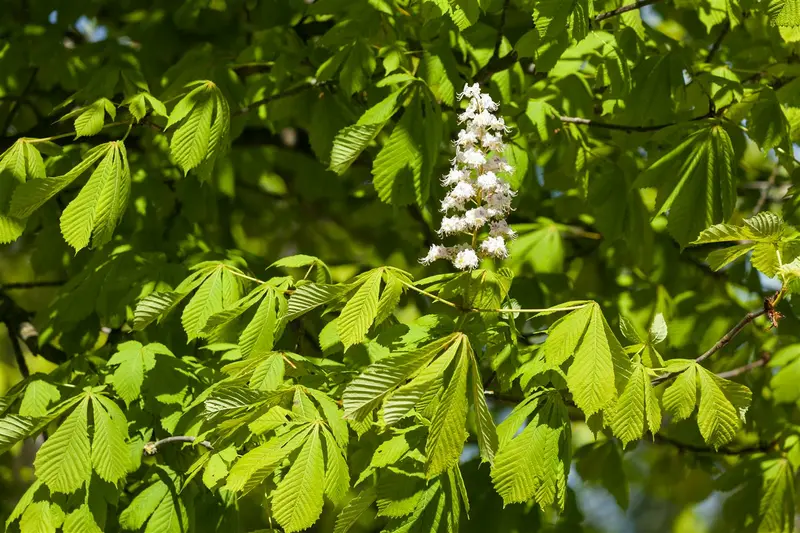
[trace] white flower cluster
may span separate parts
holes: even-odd
[[[433,245],[427,255],[420,260],[425,265],[439,259],[449,259],[456,268],[463,270],[477,268],[480,257],[507,258],[506,240],[516,236],[504,219],[511,210],[511,202],[516,193],[500,175],[509,173],[514,170],[500,154],[504,151],[503,135],[507,130],[502,118],[494,116],[498,106],[488,94],[481,93],[479,85],[465,85],[463,92],[457,97],[469,99],[469,103],[465,111],[459,115],[459,122],[465,124],[455,141],[456,155],[452,162],[452,168],[442,179],[442,184],[450,189],[441,204],[441,210],[444,214],[439,231],[440,236],[463,234],[472,236],[470,243],[448,247],[440,245]],[[478,245],[476,237],[483,227],[489,225],[489,236]]]

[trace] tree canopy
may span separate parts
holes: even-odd
[[[6,0],[0,25],[0,315],[6,336],[0,344],[0,514],[7,530],[26,533],[142,531],[146,533],[267,532],[641,531],[790,533],[795,531],[795,477],[800,464],[800,319],[800,218],[795,192],[800,172],[800,0]]]

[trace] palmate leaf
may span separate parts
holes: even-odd
[[[112,102],[106,98],[100,98],[91,104],[65,115],[62,120],[76,117],[74,121],[74,126],[76,134],[76,138],[84,136],[91,136],[97,134],[102,130],[106,113],[114,120],[116,116],[116,108]]]
[[[14,191],[9,210],[9,215],[16,218],[27,218],[46,202],[84,173],[96,162],[102,158],[107,157],[110,151],[114,149],[118,142],[110,142],[94,147],[88,151],[81,162],[64,175],[31,180],[17,187]]]
[[[25,220],[9,215],[9,206],[14,190],[21,184],[33,179],[41,179],[45,177],[45,170],[42,158],[33,140],[23,139],[18,140],[0,156],[0,244],[11,242],[17,239],[22,233],[25,227]]]
[[[456,358],[453,373],[443,393],[430,425],[429,436],[426,445],[427,462],[426,467],[426,474],[428,478],[437,476],[457,464],[463,448],[467,435],[465,427],[468,407],[466,393],[469,370],[471,365],[468,340],[462,336],[459,352]]]
[[[733,148],[729,135],[723,127],[715,125],[698,131],[688,137],[683,143],[660,159],[638,178],[634,185],[638,187],[658,187],[658,195],[656,204],[657,214],[668,212],[668,230],[683,247],[695,240],[702,231],[710,226],[727,220],[732,214],[736,197],[735,182],[732,171]]]
[[[192,169],[203,166],[200,170],[201,177],[208,177],[217,157],[227,150],[230,122],[230,112],[228,104],[218,87],[210,81],[195,82],[196,87],[185,96],[175,107],[170,115],[166,129],[177,126],[170,143],[170,150],[173,158],[186,174]]]
[[[377,315],[380,286],[382,278],[382,269],[377,269],[367,276],[364,281],[355,293],[346,303],[337,321],[337,328],[341,342],[346,350],[351,346],[362,342]]]
[[[343,396],[343,403],[346,417],[361,420],[382,401],[385,396],[410,376],[425,366],[444,350],[457,340],[457,336],[454,334],[438,340],[407,353],[399,353],[370,365],[356,378],[347,387]]]
[[[358,124],[344,128],[336,135],[331,152],[329,169],[340,175],[344,173],[357,158],[361,153],[373,140],[383,128],[384,123],[374,123],[372,124]]]
[[[61,395],[56,386],[42,379],[38,379],[31,382],[26,386],[24,394],[19,410],[20,415],[28,417],[45,417],[51,403],[60,399]]]
[[[67,206],[61,218],[61,231],[66,241],[77,251],[87,247],[91,238],[94,247],[99,247],[110,240],[114,229],[124,214],[130,191],[130,174],[125,147],[122,141],[113,141],[108,151],[76,198]]]
[[[300,452],[286,475],[278,485],[272,496],[272,506],[275,519],[287,533],[300,531],[309,527],[314,523],[322,512],[324,487],[324,459],[319,425],[314,425]]]
[[[618,388],[627,381],[630,370],[630,361],[608,325],[597,303],[591,305],[591,314],[586,329],[575,351],[574,357],[567,372],[567,383],[577,406],[588,416],[604,408],[616,399]]]
[[[555,367],[561,365],[573,355],[579,343],[594,312],[594,306],[588,305],[559,318],[549,329],[547,338],[544,344],[544,352],[548,364]]]
[[[566,472],[569,467],[569,428],[567,411],[558,395],[551,392],[542,396],[537,400],[519,405],[514,411],[520,410],[522,416],[512,416],[501,424],[497,432],[507,435],[513,435],[519,430],[519,425],[530,413],[533,408],[537,410],[533,418],[521,433],[512,438],[501,438],[500,445],[491,473],[494,486],[506,504],[526,501],[533,498],[544,508],[554,503],[563,508],[566,486]]]
[[[309,425],[303,425],[287,432],[248,452],[235,463],[228,474],[226,488],[235,492],[248,492],[257,486],[293,451],[302,445],[307,438],[311,429]]]
[[[42,446],[37,453],[34,463],[35,471],[38,479],[42,480],[52,492],[72,493],[76,491],[85,483],[89,481],[91,474],[91,464],[90,445],[88,431],[88,409],[90,401],[87,396],[78,405],[53,434]]]

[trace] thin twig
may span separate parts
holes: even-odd
[[[434,300],[449,306],[458,310],[467,311],[467,310],[456,304],[445,299],[439,297],[429,292],[419,288],[410,283],[402,281],[403,285]]]
[[[254,109],[271,102],[279,99],[297,94],[312,88],[323,88],[328,82],[318,83],[314,78],[300,85],[276,94],[265,97],[241,108],[232,114],[238,116],[249,112]]]
[[[609,123],[580,117],[562,116],[559,119],[564,123],[568,123],[597,128],[616,130],[630,132],[646,132],[657,131],[678,124],[674,122],[652,125],[626,125]],[[703,115],[691,118],[689,122],[701,121],[715,116],[715,110],[711,107],[708,112]]]
[[[29,377],[30,373],[17,337],[17,331],[13,324],[10,320],[5,320],[4,323],[6,327],[9,339],[12,345],[16,363],[23,378]]]
[[[616,9],[601,13],[594,17],[594,21],[599,22],[622,14],[630,11],[637,10],[649,5],[657,3],[662,0],[640,0],[634,3],[622,6]]]
[[[758,310],[749,312],[729,331],[718,340],[714,345],[701,355],[694,359],[695,363],[699,364],[723,348],[745,327],[759,317],[763,315],[767,312],[766,307]],[[670,373],[652,380],[652,385],[657,385],[681,374],[683,371]]]
[[[33,288],[60,286],[67,282],[64,280],[44,280],[42,281],[18,282],[14,283],[0,284],[0,290],[32,289]]]
[[[729,379],[733,378],[757,368],[764,366],[770,361],[770,354],[766,352],[757,360],[730,370],[718,373],[716,375],[724,379]]]
[[[146,443],[143,448],[144,455],[152,456],[157,454],[159,450],[158,448],[163,445],[175,442],[190,443],[195,443],[197,437],[191,436],[171,436],[160,440]],[[197,443],[213,452],[213,448],[209,441],[204,440]]]
[[[17,113],[20,108],[20,100],[16,100],[11,103],[8,114],[2,129],[2,134],[5,135],[8,131],[8,130],[12,125]],[[24,97],[31,89],[38,73],[38,67],[34,67],[30,78],[22,91],[20,97]]]
[[[681,442],[657,433],[654,437],[656,443],[668,444],[673,446],[682,451],[705,454],[737,456],[758,453],[768,453],[776,448],[778,441],[750,446],[737,449],[723,448],[716,450],[712,448],[701,447],[691,444]]]

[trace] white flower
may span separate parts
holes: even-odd
[[[475,189],[470,183],[461,181],[450,191],[449,195],[457,199],[465,201],[471,199],[475,194]]]
[[[464,218],[464,225],[468,228],[473,230],[481,227],[485,225],[490,216],[485,207],[479,207],[466,211]]]
[[[503,119],[494,115],[499,105],[487,94],[482,94],[478,84],[465,85],[458,98],[467,100],[465,107],[458,117],[463,126],[455,140],[456,151],[451,170],[441,179],[442,185],[449,189],[441,203],[441,210],[446,214],[456,212],[455,216],[444,216],[438,233],[442,236],[465,234],[473,241],[478,232],[489,225],[489,235],[478,247],[465,243],[450,247],[435,244],[420,262],[427,264],[439,259],[450,259],[455,267],[462,270],[477,268],[480,257],[507,258],[506,239],[514,238],[515,234],[504,219],[512,210],[512,200],[516,193],[499,174],[514,172],[512,168],[505,159],[497,155],[505,150],[503,135],[507,130]]]
[[[481,250],[492,257],[501,258],[506,258],[508,254],[503,237],[497,236],[492,237],[490,236],[481,243]]]
[[[478,137],[476,133],[472,131],[462,130],[458,133],[456,144],[462,147],[471,146],[478,142]]]
[[[457,94],[458,99],[460,100],[464,98],[472,99],[476,99],[480,98],[481,94],[480,87],[478,83],[476,83],[470,86],[466,83],[462,91],[462,92]]]
[[[450,258],[451,254],[451,249],[447,247],[439,245],[432,245],[427,255],[419,260],[422,264],[427,265],[438,259],[446,259]]]
[[[463,171],[456,168],[452,168],[446,176],[443,177],[442,182],[442,186],[450,186],[455,184],[459,182],[468,177],[468,173]]]
[[[492,221],[490,225],[490,236],[502,236],[511,239],[516,237],[516,232],[510,228],[505,220],[499,220],[495,221]]]
[[[457,152],[457,160],[469,166],[474,167],[478,167],[486,163],[486,158],[484,154],[481,150],[475,148],[471,148],[463,152]]]
[[[499,183],[499,179],[494,172],[490,171],[482,174],[478,177],[476,182],[478,187],[484,191],[493,190],[497,187]]]
[[[479,263],[478,255],[470,248],[466,248],[459,251],[453,261],[453,265],[457,268],[461,270],[473,269],[477,267]]]
[[[449,235],[461,232],[466,229],[466,223],[464,218],[457,216],[451,217],[443,217],[439,233],[445,235]]]

